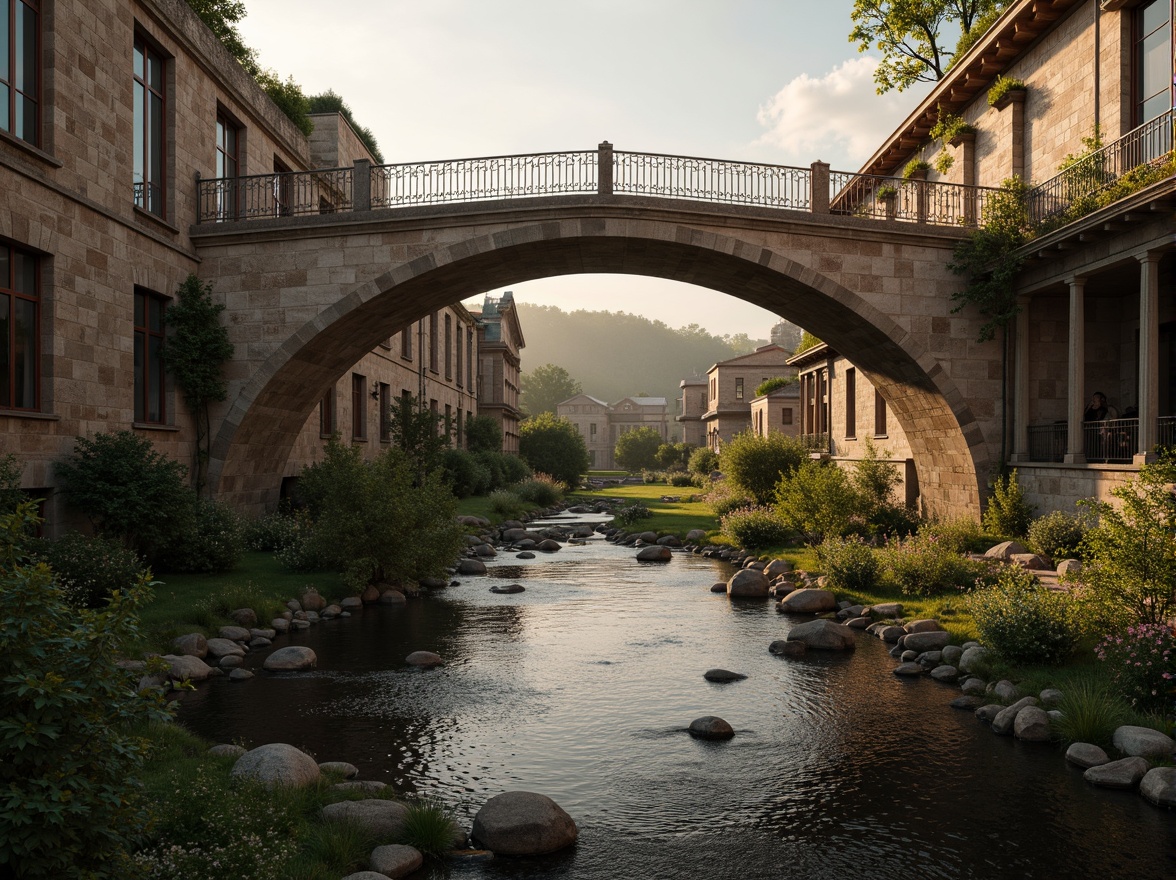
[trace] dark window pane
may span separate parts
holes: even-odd
[[[13,255],[13,282],[14,288],[17,292],[32,296],[36,294],[36,278],[37,262],[35,258],[16,250]]]
[[[0,84],[0,129],[6,131],[10,131],[10,101],[11,91],[8,86]]]
[[[140,328],[145,326],[146,298],[144,295],[136,292],[134,295],[134,321],[135,327]]]
[[[16,137],[29,142],[36,142],[36,105],[34,101],[17,93],[15,97],[15,117],[12,132]]]
[[[159,337],[151,336],[148,342],[148,378],[147,421],[157,423],[162,421],[163,363],[159,353],[163,340]]]
[[[161,333],[163,329],[163,323],[164,301],[153,298],[148,298],[149,322],[149,329],[154,332]]]
[[[144,153],[146,122],[143,84],[136,82],[133,89],[134,98],[133,177],[135,188],[136,202],[142,207],[146,206],[145,196],[143,187],[146,181],[146,171]]]
[[[15,86],[20,90],[32,94],[36,94],[37,72],[37,14],[23,3],[17,2],[15,30],[16,41],[15,50]]]
[[[1169,0],[1156,0],[1140,10],[1141,28],[1141,36],[1149,34],[1165,23],[1169,17]]]
[[[141,79],[144,74],[144,50],[141,43],[136,42],[134,46],[133,55],[133,68],[135,76]]]
[[[145,389],[144,369],[145,347],[145,335],[140,331],[136,331],[134,335],[134,420],[142,423],[145,419],[144,409]]]
[[[150,140],[148,153],[149,169],[148,167],[149,180],[153,187],[158,187],[162,181],[163,147],[163,101],[158,95],[150,94],[149,103]]]
[[[150,88],[160,93],[164,92],[163,71],[163,63],[161,58],[153,53],[147,55],[147,73],[146,80]]]
[[[15,407],[32,409],[36,406],[36,353],[37,349],[36,326],[36,317],[37,305],[34,301],[19,299],[15,300],[15,334],[13,360]]]
[[[1142,115],[1141,124],[1157,117],[1169,109],[1169,96],[1167,90],[1153,97],[1144,102],[1142,106]]]
[[[8,288],[10,285],[10,257],[11,249],[0,245],[0,288]]]
[[[10,390],[11,382],[11,352],[10,348],[11,334],[11,317],[12,297],[6,294],[0,294],[0,406],[12,406]]]
[[[1170,55],[1170,43],[1167,27],[1149,36],[1144,40],[1141,46],[1142,80],[1142,93],[1144,97],[1149,97],[1168,87],[1170,83],[1171,60]]]

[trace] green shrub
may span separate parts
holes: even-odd
[[[720,457],[720,466],[726,479],[751,497],[760,506],[772,503],[778,485],[782,478],[790,476],[808,457],[807,450],[798,438],[788,436],[775,432],[760,436],[750,431],[743,431],[723,446]]]
[[[633,472],[653,468],[658,464],[657,454],[662,444],[661,433],[652,427],[642,426],[622,432],[615,443],[614,457],[617,467]]]
[[[982,641],[1011,664],[1056,664],[1062,662],[1074,651],[1079,635],[1069,597],[1041,585],[1032,574],[1015,566],[1003,566],[993,585],[976,591],[968,597],[968,604]]]
[[[24,503],[12,514],[0,515],[0,672],[0,874],[26,879],[63,877],[122,878],[133,875],[128,854],[151,819],[137,781],[147,746],[132,730],[146,721],[168,717],[160,696],[135,693],[137,675],[115,665],[139,637],[137,611],[151,596],[144,577],[114,594],[101,611],[78,610],[66,602],[47,565],[30,563],[26,544],[28,527],[36,522],[33,504]]]
[[[722,533],[742,547],[752,549],[781,546],[787,543],[791,534],[776,512],[768,507],[748,506],[731,511],[721,518],[720,529]]]
[[[235,511],[227,505],[201,499],[194,507],[194,522],[189,530],[176,538],[161,551],[158,566],[162,571],[216,573],[231,571],[240,560],[244,545],[243,526]]]
[[[694,485],[694,477],[687,473],[674,473],[669,476],[669,484],[674,487],[688,487]]]
[[[1017,471],[1014,469],[1007,474],[996,478],[993,487],[993,494],[983,515],[983,525],[990,533],[1011,538],[1024,538],[1031,522],[1034,507],[1025,500],[1017,479]]]
[[[975,520],[965,517],[950,520],[933,520],[923,523],[919,529],[919,534],[925,538],[934,538],[945,552],[961,554],[982,549],[985,543],[979,524]]]
[[[883,568],[886,580],[906,594],[916,596],[933,596],[945,593],[955,593],[975,589],[978,580],[984,581],[992,576],[988,563],[970,560],[946,546],[935,534],[921,532],[906,538],[897,538],[888,542],[882,553]]]
[[[245,549],[252,551],[276,551],[290,542],[292,533],[297,527],[297,517],[289,512],[276,512],[242,523],[242,536]]]
[[[1057,708],[1061,711],[1062,717],[1053,722],[1054,732],[1064,744],[1079,742],[1091,743],[1108,750],[1112,747],[1113,731],[1127,722],[1130,713],[1126,704],[1119,695],[1112,692],[1105,684],[1092,679],[1077,679],[1066,685]]]
[[[309,512],[304,510],[292,514],[289,518],[289,526],[274,554],[279,564],[292,571],[303,572],[320,571],[330,566],[330,560],[319,555],[318,548],[313,541],[313,521]]]
[[[457,497],[462,498],[477,494],[481,491],[488,491],[492,478],[490,470],[472,454],[464,450],[451,448],[445,450],[442,455],[441,466],[443,478]]]
[[[78,437],[73,455],[57,464],[56,470],[70,504],[87,516],[100,534],[120,541],[144,555],[150,563],[168,545],[185,535],[191,528],[194,516],[195,493],[184,484],[186,468],[154,450],[150,442],[127,431],[100,433],[90,439]]]
[[[473,453],[488,451],[501,453],[503,446],[503,439],[500,425],[493,417],[485,415],[467,416],[465,427],[466,448]]]
[[[542,413],[522,421],[520,426],[519,453],[532,470],[549,474],[570,488],[576,488],[589,466],[589,455],[583,438],[572,423],[565,418],[555,416],[550,413]]]
[[[525,460],[516,455],[502,453],[502,466],[504,478],[506,485],[512,485],[523,481],[532,476],[533,472]]]
[[[858,499],[858,513],[866,522],[868,530],[872,535],[887,537],[898,535],[908,535],[918,528],[918,516],[894,499],[894,492],[902,481],[897,465],[890,461],[889,449],[881,454],[871,441],[866,439],[864,457],[853,464],[850,470],[850,481]]]
[[[18,505],[26,499],[21,487],[22,473],[22,466],[13,453],[0,456],[0,515],[10,514],[14,513]]]
[[[759,384],[756,388],[754,393],[757,397],[766,395],[774,391],[791,385],[795,381],[792,377],[780,376],[767,379]]]
[[[409,805],[400,839],[401,843],[415,848],[424,854],[438,857],[443,856],[453,849],[457,826],[451,812],[439,802],[425,799]]]
[[[665,470],[684,470],[696,448],[684,442],[676,443],[666,443],[659,446],[656,453],[656,460],[658,465]]]
[[[817,548],[817,557],[824,570],[832,589],[860,592],[870,591],[876,586],[881,569],[878,553],[859,536],[851,536],[847,538],[835,537],[827,539]]]
[[[649,507],[642,502],[636,501],[618,509],[614,516],[614,522],[624,526],[630,526],[642,520],[651,518],[653,515]]]
[[[753,499],[729,481],[723,480],[714,484],[711,490],[705,497],[706,503],[710,506],[716,517],[720,518],[734,510],[754,505]]]
[[[527,512],[527,506],[518,495],[511,491],[503,489],[492,491],[488,497],[490,509],[500,520],[507,519],[517,519]]]
[[[1065,559],[1077,557],[1087,530],[1087,523],[1083,518],[1060,511],[1053,511],[1033,521],[1028,528],[1028,544],[1030,549],[1056,562]]]
[[[78,532],[70,532],[55,541],[39,541],[38,553],[53,571],[55,580],[65,599],[74,607],[99,608],[117,591],[127,591],[148,574],[135,552],[110,539],[86,536]]]
[[[644,470],[642,473],[642,480],[643,484],[648,485],[661,483],[663,484],[668,482],[665,472],[650,470]]]
[[[1017,90],[1024,91],[1027,87],[1024,81],[1016,78],[999,75],[990,88],[988,92],[987,99],[990,106],[994,106],[998,103],[1011,91]]]
[[[777,510],[782,521],[790,531],[799,534],[808,545],[817,546],[829,537],[839,537],[865,528],[859,497],[845,471],[833,464],[807,459],[790,475],[781,480],[776,492]]]
[[[690,455],[687,468],[690,473],[704,476],[708,476],[719,468],[719,454],[705,447],[697,447]]]
[[[563,490],[561,484],[553,478],[545,474],[537,473],[530,479],[515,485],[511,490],[523,501],[545,508],[550,507],[560,501],[563,496]]]

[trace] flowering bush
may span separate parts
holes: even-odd
[[[145,573],[145,569],[135,552],[112,540],[71,532],[54,541],[42,540],[37,548],[39,556],[45,560],[53,571],[55,580],[67,602],[74,607],[98,608],[117,590],[125,591],[137,583]]]
[[[252,551],[278,551],[293,540],[298,527],[297,518],[293,513],[275,512],[247,522],[243,527],[243,538],[245,549]]]
[[[536,504],[542,507],[549,507],[557,503],[563,496],[563,485],[549,474],[535,473],[530,479],[520,482],[513,486],[511,490],[525,502]]]
[[[879,576],[880,565],[877,553],[861,538],[857,536],[846,538],[828,538],[817,550],[818,559],[823,566],[831,587],[836,590],[866,591],[874,588]]]
[[[653,515],[648,506],[641,502],[634,502],[618,509],[614,516],[614,522],[620,525],[632,525],[641,520],[651,518]]]
[[[205,500],[195,502],[192,527],[174,538],[162,554],[159,567],[167,571],[217,573],[231,571],[240,559],[244,540],[241,522],[235,511],[226,504]]]
[[[736,542],[742,547],[752,549],[784,545],[788,540],[791,533],[773,509],[750,505],[729,512],[720,519],[722,533]]]
[[[1136,706],[1144,709],[1159,708],[1176,696],[1176,634],[1169,625],[1141,623],[1127,628],[1121,632],[1107,635],[1096,648],[1096,656],[1108,665],[1111,676],[1122,693]]]
[[[908,537],[890,540],[883,551],[883,566],[885,577],[906,595],[931,596],[952,591],[969,591],[993,578],[989,563],[968,559],[956,551],[951,543],[933,532],[924,531]]]
[[[1042,586],[1032,574],[1016,566],[1003,566],[993,586],[978,590],[968,597],[968,604],[983,642],[1011,663],[1060,663],[1072,652],[1080,632],[1074,613],[1072,600],[1064,594]]]
[[[754,503],[750,496],[728,481],[717,482],[709,493],[705,496],[705,500],[717,517],[721,518],[734,510],[752,505]]]

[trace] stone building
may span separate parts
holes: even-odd
[[[762,438],[770,433],[778,433],[794,436],[800,433],[800,398],[799,385],[794,381],[787,385],[770,391],[766,394],[755,397],[750,401],[751,430]]]
[[[901,480],[895,491],[897,499],[915,509],[918,502],[918,480],[910,445],[901,427],[889,413],[886,402],[869,381],[851,362],[823,342],[791,357],[788,363],[798,370],[797,399],[799,414],[799,433],[812,451],[828,456],[844,468],[866,457],[868,446],[872,446],[878,456],[896,464]]]
[[[519,404],[520,392],[520,352],[525,343],[511,291],[505,291],[500,297],[487,294],[479,312],[475,313],[478,329],[479,368],[478,377],[478,396],[480,413],[495,419],[500,425],[503,438],[503,453],[519,454],[519,427],[523,414]]]
[[[796,372],[788,363],[790,352],[778,344],[771,343],[760,347],[754,352],[717,363],[707,371],[707,407],[701,418],[704,428],[706,447],[717,452],[723,443],[729,441],[739,432],[751,429],[751,401],[758,386],[770,378],[795,376]]]
[[[670,441],[667,398],[638,396],[626,397],[610,405],[603,401],[585,394],[579,394],[557,405],[557,415],[568,419],[584,439],[589,453],[591,467],[606,470],[616,468],[614,454],[617,441],[624,433],[642,427],[652,428],[657,431],[663,444]]]
[[[706,441],[706,430],[703,417],[707,410],[708,380],[702,377],[692,377],[680,380],[681,395],[678,399],[679,414],[674,418],[680,425],[683,442],[695,447],[703,446]]]

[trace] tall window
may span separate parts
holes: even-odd
[[[735,397],[738,401],[744,399],[744,379],[741,377],[737,377],[735,381]]]
[[[429,367],[432,372],[438,372],[439,366],[439,330],[438,326],[437,313],[433,312],[429,316]]]
[[[1173,68],[1171,36],[1171,0],[1153,0],[1135,10],[1134,32],[1135,102],[1135,125],[1141,125],[1172,108],[1171,92]]]
[[[164,315],[166,300],[159,295],[137,289],[134,293],[134,342],[135,394],[134,422],[151,424],[165,424],[167,420],[164,367],[160,354],[164,339]]]
[[[444,317],[444,348],[445,378],[448,380],[452,379],[452,348],[453,344],[452,335],[452,321],[451,316],[447,313]]]
[[[856,370],[848,367],[845,372],[845,438],[856,438]]]
[[[380,383],[379,388],[379,434],[381,442],[389,442],[391,439],[391,424],[390,419],[391,411],[391,394],[390,385],[386,383]]]
[[[880,437],[887,435],[887,408],[886,403],[879,392],[875,389],[875,435]]]
[[[405,359],[411,360],[413,355],[412,348],[412,342],[413,326],[410,326],[401,331],[400,335],[401,339],[401,357]]]
[[[39,409],[39,290],[37,257],[0,242],[0,408],[34,410]]]
[[[34,0],[0,0],[0,128],[17,138],[37,145],[40,139],[39,110],[39,4]]]
[[[459,323],[456,329],[456,344],[455,348],[456,356],[456,384],[458,388],[463,388],[463,369],[464,371],[463,358],[464,330],[463,326]]]
[[[140,36],[136,36],[134,44],[134,160],[133,179],[135,204],[142,209],[161,217],[165,215],[165,116],[166,110],[165,59]]]
[[[467,353],[466,362],[466,387],[472,391],[474,388],[473,372],[474,364],[474,341],[475,333],[472,327],[467,331],[466,348]]]
[[[456,417],[456,444],[457,448],[464,448],[465,443],[464,436],[464,417],[462,409],[458,407]]]
[[[238,127],[223,113],[218,113],[216,120],[216,177],[223,180],[221,188],[218,192],[218,216],[224,219],[232,219],[236,217],[238,208],[236,183],[232,179],[239,176],[240,167],[239,156],[240,136]]]
[[[367,435],[366,398],[366,377],[359,374],[352,374],[352,439],[366,439]]]
[[[335,431],[335,391],[333,385],[324,396],[320,402],[319,409],[320,437],[326,438],[332,436]]]

